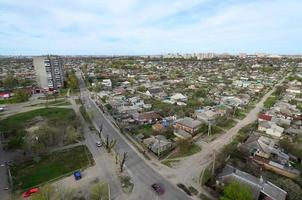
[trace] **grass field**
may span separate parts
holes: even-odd
[[[70,174],[79,169],[86,168],[94,163],[92,156],[86,146],[80,146],[62,151],[55,152],[49,155],[41,157],[40,162],[36,162],[32,161],[17,165],[12,166],[11,169],[15,189],[20,189],[25,190],[31,187],[39,185],[52,180],[61,176]]]
[[[228,120],[225,120],[217,124],[217,126],[223,129],[227,130],[231,128],[236,125],[237,122],[235,120],[231,119],[226,119]]]
[[[23,147],[24,137],[27,133],[26,128],[32,125],[29,125],[34,121],[33,119],[39,116],[43,118],[43,119],[47,121],[47,125],[55,129],[57,133],[63,134],[65,129],[69,125],[73,126],[75,129],[78,125],[77,120],[75,112],[71,109],[63,108],[43,108],[31,111],[14,115],[0,121],[0,130],[8,140],[6,148],[11,149],[19,149]]]
[[[27,122],[35,117],[39,116],[44,117],[51,120],[66,121],[73,121],[75,117],[76,117],[74,112],[72,109],[62,108],[43,108],[39,109],[14,115],[0,121],[0,131],[2,132],[6,132],[10,130],[15,129],[24,128]]]
[[[201,149],[198,145],[194,144],[192,144],[187,148],[188,149],[184,152],[177,151],[168,158],[170,159],[184,157],[190,156],[201,151]]]
[[[179,160],[177,159],[169,159],[161,161],[161,163],[171,168],[174,166],[172,165],[179,162]]]
[[[60,106],[71,105],[69,101],[67,101],[64,99],[58,99],[60,100],[52,101],[48,102],[47,105],[50,106]],[[32,105],[30,106],[46,106],[46,103],[41,103]]]

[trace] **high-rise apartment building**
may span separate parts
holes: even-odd
[[[37,57],[34,57],[33,60],[34,67],[36,72],[37,82],[38,86],[41,88],[49,90],[56,90],[64,86],[64,73],[62,59],[61,61],[60,57],[54,56],[41,56]]]

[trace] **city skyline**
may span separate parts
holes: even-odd
[[[234,53],[244,52],[249,53],[262,52],[276,54],[302,54],[301,42],[302,28],[299,24],[302,20],[301,8],[302,2],[295,0],[284,1],[280,0],[257,1],[235,0],[220,1],[216,0],[192,0],[184,1],[178,0],[154,1],[150,2],[137,0],[111,1],[91,1],[87,2],[82,0],[70,1],[52,1],[42,5],[33,0],[24,2],[2,0],[0,4],[0,55],[39,55],[43,54],[78,55],[143,55],[154,54],[210,52],[221,53],[225,52]]]

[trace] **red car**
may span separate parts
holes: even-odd
[[[30,195],[38,192],[39,192],[39,189],[37,188],[32,188],[23,193],[23,197],[26,198],[32,196]]]
[[[159,195],[165,194],[164,193],[165,191],[162,184],[158,183],[155,183],[151,185],[152,189]]]

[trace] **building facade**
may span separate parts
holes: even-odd
[[[56,90],[59,88],[64,87],[64,73],[62,59],[61,61],[60,57],[54,56],[41,56],[37,57],[33,57],[33,64],[35,69],[37,80],[38,87],[48,90]]]

